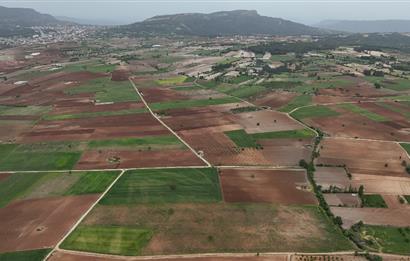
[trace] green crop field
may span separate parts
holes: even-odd
[[[409,155],[410,153],[410,143],[400,143],[401,146],[406,150]]]
[[[0,159],[0,170],[4,171],[11,170],[21,171],[24,170],[67,170],[72,169],[81,156],[81,152],[19,152],[18,149],[7,154],[7,156]]]
[[[138,148],[157,145],[164,146],[171,146],[180,145],[181,147],[185,147],[182,143],[178,138],[173,135],[164,135],[162,136],[147,136],[139,138],[124,138],[105,140],[98,140],[90,141],[87,145],[91,148],[114,147],[123,147]]]
[[[380,208],[387,208],[387,206],[382,196],[377,194],[372,194],[374,195],[363,195],[362,198],[362,203],[363,207]]]
[[[361,229],[362,236],[366,238],[367,245],[370,250],[383,252],[388,253],[400,254],[405,255],[410,255],[410,228],[400,228],[396,227],[382,226],[364,225]]]
[[[98,253],[102,253],[122,255],[139,255],[141,250],[150,240],[152,235],[152,231],[145,229],[123,226],[78,226],[62,244],[61,247],[67,249],[83,251],[89,251]]]
[[[30,116],[41,115],[47,113],[51,108],[48,106],[8,106],[0,105],[0,114],[1,116],[12,115],[17,115],[21,116],[30,115]]]
[[[293,89],[295,91],[301,93],[312,93],[319,89],[338,88],[344,87],[347,86],[352,83],[352,82],[346,79],[331,78],[330,80],[322,80],[314,81],[313,83],[309,84],[304,84]]]
[[[47,115],[42,118],[45,120],[64,120],[71,119],[90,118],[108,116],[116,116],[127,115],[131,114],[144,113],[148,112],[148,109],[144,108],[137,108],[135,109],[131,109],[121,110],[111,111],[89,112],[80,113],[74,114],[67,114],[51,115]]]
[[[319,105],[314,106],[306,107],[305,107],[295,111],[291,113],[291,117],[301,120],[306,118],[310,118],[325,117],[338,116],[339,114],[338,112],[334,111],[327,107]]]
[[[187,79],[190,79],[187,76],[181,75],[179,76],[178,76],[162,79],[156,81],[158,84],[167,86],[170,85],[175,85],[184,83]]]
[[[159,111],[173,109],[185,108],[194,107],[201,107],[205,106],[223,104],[239,102],[240,101],[236,98],[232,97],[228,97],[224,98],[212,99],[190,100],[181,100],[165,102],[153,103],[148,106],[154,111]]]
[[[119,174],[119,171],[100,171],[98,172],[88,172],[80,173],[78,181],[71,186],[64,194],[67,195],[78,195],[85,194],[100,193],[104,192],[106,188],[110,185]],[[70,175],[78,175],[77,173]]]
[[[14,173],[8,177],[0,183],[0,208],[5,206],[15,199],[22,196],[33,186],[46,174],[42,173],[28,174],[22,173]]]
[[[51,250],[52,249],[40,249],[36,250],[31,250],[14,252],[0,253],[0,261],[40,261],[44,260],[44,259]]]
[[[95,171],[93,172],[50,172],[28,173],[14,173],[9,176],[0,182],[0,207],[5,206],[14,200],[19,199],[39,198],[51,196],[74,195],[101,193],[109,186],[118,175],[119,171]]]
[[[368,119],[379,122],[387,121],[388,120],[387,118],[383,116],[370,111],[359,106],[354,104],[340,104],[339,107],[361,115],[368,118]]]
[[[111,78],[105,77],[91,80],[79,86],[71,88],[66,90],[65,93],[71,95],[85,93],[95,93],[95,99],[99,102],[117,102],[136,101],[140,100],[138,95],[129,81],[120,82],[116,81],[111,81]]]
[[[308,129],[295,130],[283,131],[271,132],[259,133],[249,134],[243,130],[237,130],[225,132],[226,135],[239,147],[252,147],[257,148],[261,146],[257,142],[258,140],[267,139],[294,138],[296,139],[303,138],[312,138],[316,136],[312,130]]]
[[[390,80],[391,79],[386,79],[383,77],[368,76],[364,78],[371,83],[376,83],[380,84],[381,87],[397,91],[405,91],[410,89],[410,80],[406,79],[402,79],[398,78]]]
[[[216,169],[159,169],[143,170],[127,171],[117,182],[100,202],[100,204],[107,204],[111,205],[124,204],[147,203],[184,202],[216,202],[221,200],[221,196],[218,177]]]
[[[294,98],[287,104],[279,109],[279,111],[285,112],[289,112],[299,107],[305,106],[310,104],[312,99],[310,95],[301,95]]]
[[[264,92],[266,89],[266,88],[262,86],[252,85],[246,85],[242,86],[224,91],[224,93],[228,94],[235,97],[242,98],[248,98],[257,96]]]
[[[391,104],[387,103],[380,103],[382,102],[376,104],[387,109],[393,112],[400,114],[410,120],[410,112],[403,108],[397,107]]]

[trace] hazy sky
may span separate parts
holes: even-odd
[[[305,23],[310,24],[326,19],[360,19],[364,20],[381,19],[410,19],[410,0],[372,0],[361,0],[357,1],[351,0],[318,0],[314,1],[302,0],[258,0],[254,1],[248,0],[224,0],[220,1],[216,0],[106,0],[99,1],[95,0],[14,0],[4,1],[0,0],[0,5],[11,7],[28,7],[33,8],[43,13],[48,13],[57,16],[66,16],[87,19],[110,20],[125,23],[139,21],[155,15],[188,12],[210,12],[222,10],[247,9],[257,10],[260,14],[270,16],[283,18]]]

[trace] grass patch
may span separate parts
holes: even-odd
[[[384,200],[382,196],[377,194],[372,194],[374,195],[363,195],[362,198],[362,203],[363,207],[376,208],[387,208],[387,205]]]
[[[334,111],[327,107],[321,105],[317,105],[315,106],[305,107],[297,110],[291,113],[291,116],[294,118],[301,120],[301,119],[310,118],[325,117],[338,116],[339,114],[338,112]]]
[[[72,95],[84,93],[95,93],[95,99],[99,102],[115,102],[138,101],[139,97],[135,91],[133,87],[129,81],[124,81],[120,82],[114,81],[107,77],[103,77],[105,78],[100,78],[91,80],[79,86],[67,89],[65,92],[67,94]]]
[[[293,89],[295,91],[301,93],[313,93],[317,90],[321,89],[338,88],[344,87],[347,86],[352,83],[350,80],[344,79],[335,79],[333,78],[329,80],[322,80],[314,81],[313,83],[309,84],[304,84]]]
[[[174,145],[182,145],[181,141],[173,135],[166,135],[162,136],[148,136],[140,138],[124,138],[108,140],[97,140],[91,141],[87,144],[90,148],[113,147],[125,147],[140,146],[161,145],[165,146]]]
[[[339,107],[361,115],[368,118],[369,119],[374,121],[379,122],[387,121],[388,119],[385,117],[381,115],[374,113],[359,106],[354,104],[340,104]]]
[[[141,113],[145,113],[149,111],[145,108],[137,108],[135,109],[131,109],[112,111],[89,112],[73,114],[48,115],[44,116],[43,119],[46,120],[64,120],[71,119],[90,118],[108,116],[116,116],[134,114]]]
[[[288,138],[311,138],[316,136],[312,130],[308,129],[295,130],[283,131],[271,132],[259,133],[249,134],[245,132],[242,128],[241,130],[237,130],[225,132],[226,135],[239,147],[249,147],[258,148],[261,146],[257,142],[257,140],[265,139]]]
[[[381,252],[408,255],[410,254],[410,228],[403,228],[383,226],[364,225],[361,229],[361,235],[366,238],[367,245],[370,249],[374,249]]]
[[[195,107],[201,107],[205,106],[222,104],[239,102],[240,101],[236,98],[232,97],[228,97],[224,98],[212,99],[188,100],[182,100],[165,102],[153,103],[149,105],[152,110],[155,111],[184,108]]]
[[[403,197],[405,198],[408,204],[410,204],[410,195],[404,195]]]
[[[366,80],[374,84],[378,83],[381,87],[397,91],[405,91],[410,89],[410,80],[406,79],[393,79],[395,80],[386,79],[382,77],[369,76],[364,78],[366,79]]]
[[[183,75],[179,75],[179,76],[172,77],[164,79],[160,79],[156,81],[159,85],[163,85],[166,86],[171,85],[175,85],[184,83],[187,79],[189,79],[188,77]]]
[[[85,172],[81,174],[81,176],[76,183],[75,183],[63,194],[68,195],[76,195],[87,194],[100,193],[104,192],[106,188],[110,185],[119,174],[119,171],[103,171],[99,172]],[[75,173],[71,175],[76,175]]]
[[[149,242],[153,234],[151,230],[132,227],[120,226],[78,226],[61,245],[62,248],[67,249],[100,253],[123,255],[138,255],[141,253],[141,249]]]
[[[221,196],[218,177],[216,169],[210,168],[208,169],[159,169],[127,171],[100,202],[100,204],[107,204],[111,205],[122,204],[149,203],[199,202],[216,202],[221,200]]]
[[[287,104],[279,109],[279,111],[284,112],[289,112],[299,107],[305,106],[310,104],[312,99],[313,98],[309,95],[301,95],[294,98]]]
[[[39,249],[37,250],[20,251],[16,252],[0,253],[0,260],[3,261],[40,261],[44,260],[44,259],[51,250],[52,249]]]

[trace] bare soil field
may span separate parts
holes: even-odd
[[[183,131],[187,130],[203,128],[208,127],[221,127],[221,132],[223,132],[223,126],[228,125],[232,125],[236,124],[228,115],[223,113],[217,112],[213,110],[209,107],[203,107],[201,108],[194,108],[171,110],[167,111],[167,116],[162,118],[165,123],[172,129],[175,131]],[[241,128],[238,124],[237,130]]]
[[[338,167],[316,167],[316,170],[314,174],[315,179],[316,183],[322,187],[322,189],[327,190],[331,186],[335,187],[335,186],[341,189],[343,189],[348,188],[351,184],[351,183],[344,168]]]
[[[258,97],[257,99],[253,101],[253,103],[259,106],[267,106],[273,109],[277,109],[289,103],[293,98],[297,96],[297,94],[292,92],[273,92],[267,94],[262,97]]]
[[[148,151],[113,150],[89,150],[84,153],[74,168],[81,170],[94,169],[104,169],[127,168],[150,167],[188,166],[203,166],[204,164],[200,159],[189,150],[180,150],[168,149],[170,150]]]
[[[323,195],[326,201],[329,206],[335,206],[352,207],[356,207],[356,208],[361,206],[361,201],[358,195],[357,194],[347,193],[327,193]]]
[[[293,207],[285,206],[276,206],[269,204],[228,204],[224,203],[202,204],[186,204],[151,205],[141,204],[130,206],[97,206],[85,220],[83,225],[110,225],[114,224],[126,226],[139,224],[154,231],[152,238],[142,250],[141,255],[162,255],[166,254],[236,252],[308,251],[314,251],[320,249],[329,251],[336,249],[350,249],[350,244],[346,244],[346,240],[341,238],[339,232],[334,230],[316,206]]]
[[[177,91],[180,93],[185,96],[190,98],[191,99],[207,99],[212,98],[214,99],[227,97],[225,94],[217,92],[217,91],[205,89],[197,89],[199,90],[181,91]]]
[[[309,184],[304,170],[299,171],[293,170],[251,169],[224,169],[226,168],[220,170],[220,178],[225,202],[260,202],[280,204],[317,204],[317,202],[314,194],[309,191]]]
[[[236,144],[223,133],[221,132],[204,132],[200,129],[192,131],[184,131],[180,133],[182,138],[192,147],[197,151],[201,151],[206,159],[215,165],[270,165],[270,162],[265,157],[262,150],[258,150],[254,148],[242,148],[244,149],[237,148]]]
[[[0,173],[0,183],[3,179],[4,180],[12,174],[10,173]]]
[[[258,144],[260,144],[263,148],[262,153],[267,160],[273,165],[282,166],[298,166],[300,160],[304,159],[309,162],[312,153],[313,143],[313,139],[271,139],[269,140],[266,139],[262,140],[258,140]]]
[[[180,257],[164,257],[162,256],[157,258],[153,257],[148,260],[155,261],[159,261],[163,260],[170,261],[287,261],[287,255],[264,255],[256,256],[256,254],[252,255],[245,255],[241,256],[241,254],[229,256],[230,255],[222,256],[218,256],[210,254],[203,257],[186,257],[188,256]],[[135,261],[144,260],[140,257],[132,257],[118,256],[110,258],[110,257],[93,256],[93,254],[70,253],[63,251],[58,251],[52,254],[49,260],[52,261],[113,261],[118,260],[131,261]]]
[[[355,97],[345,96],[327,95],[316,95],[312,97],[312,102],[315,104],[324,104],[335,103],[350,102],[354,102],[366,100],[370,99],[371,98],[361,97]]]
[[[410,205],[401,203],[399,200],[399,197],[396,195],[382,195],[383,199],[387,205],[387,206],[389,209],[406,208],[410,209]]]
[[[370,141],[343,139],[326,138],[321,142],[320,149],[320,157],[316,160],[316,164],[332,165],[335,166],[346,165],[349,170],[352,174],[367,174],[385,176],[407,177],[408,175],[402,165],[402,160],[409,160],[405,152],[400,145],[392,142]]]
[[[162,88],[158,87],[156,88],[148,88],[144,89],[140,92],[146,101],[146,102],[151,103],[168,101],[177,100],[187,100],[191,98],[182,94],[182,93],[169,88]]]
[[[129,71],[125,69],[118,69],[114,71],[113,70],[111,78],[112,80],[113,81],[127,81],[129,76]]]
[[[240,113],[232,115],[233,122],[235,122],[243,126],[243,127],[247,133],[254,133],[269,132],[291,130],[304,129],[304,126],[298,122],[292,119],[285,114],[278,112],[267,110],[259,110],[261,111],[248,112]]]
[[[98,104],[90,103],[73,106],[69,106],[66,104],[57,104],[49,114],[51,115],[68,114],[72,114],[92,112],[115,111],[122,110],[137,109],[146,107],[142,102],[117,102],[119,103],[105,104]]]
[[[402,177],[373,175],[369,175],[359,174],[361,175],[354,174],[352,177],[352,186],[357,187],[363,185],[366,193],[380,194],[395,195],[410,195],[410,177]]]
[[[340,216],[343,221],[343,227],[347,229],[357,222],[362,221],[366,224],[373,225],[381,225],[402,227],[406,227],[410,226],[410,219],[408,218],[410,215],[410,208],[399,209],[379,208],[358,208],[336,207],[331,207],[331,211],[333,212],[335,216]]]
[[[347,97],[361,97],[365,98],[372,97],[381,97],[390,95],[394,95],[394,92],[384,89],[378,89],[374,88],[374,86],[365,82],[360,82],[362,83],[358,83],[344,87],[334,88],[329,88],[319,89],[318,94],[323,95],[327,95]]]
[[[63,120],[55,121],[41,121],[21,138],[21,142],[61,141],[66,140],[76,140],[105,139],[123,137],[134,137],[160,135],[169,133],[170,132],[148,113],[140,113],[138,114],[111,116]]]
[[[336,137],[362,138],[379,140],[400,141],[410,141],[410,133],[402,129],[408,127],[408,122],[403,121],[399,122],[392,121],[380,122],[374,121],[362,115],[339,108],[336,106],[330,106],[331,109],[342,114],[337,116],[310,118],[304,119],[304,122],[311,126],[313,126],[322,130],[331,136]]]
[[[0,120],[0,141],[13,141],[19,139],[22,135],[24,133],[28,131],[32,128],[33,124],[33,122],[32,121],[20,120]]]
[[[83,196],[73,196],[38,199],[23,200],[14,202],[3,208],[0,208],[0,214],[2,222],[0,229],[0,252],[10,252],[31,249],[46,248],[50,248],[54,246],[74,224],[78,219],[97,199],[99,195],[87,195]]]

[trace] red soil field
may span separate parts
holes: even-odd
[[[4,180],[12,174],[10,173],[0,173],[0,182]]]
[[[297,96],[297,94],[292,92],[274,92],[266,94],[262,97],[260,97],[253,101],[253,103],[259,106],[267,106],[276,109],[286,105],[287,104],[295,97]]]
[[[41,121],[21,138],[21,142],[30,142],[52,141],[75,140],[106,139],[125,137],[136,137],[169,134],[169,131],[148,113],[139,113],[141,114],[136,114],[117,116],[109,116],[90,118],[75,119],[55,121]]]
[[[120,103],[104,104],[96,105],[93,103],[85,104],[74,106],[59,105],[54,107],[52,111],[48,114],[54,115],[65,114],[72,114],[92,112],[114,111],[123,110],[134,109],[145,108],[144,104],[141,102],[138,103],[134,102],[118,102]]]
[[[227,202],[259,202],[281,204],[317,204],[317,202],[314,194],[307,191],[309,186],[305,171],[287,170],[257,169],[220,169],[220,177],[224,199]]]
[[[395,92],[385,89],[378,89],[374,88],[374,86],[365,82],[363,83],[357,84],[344,87],[340,88],[333,88],[319,89],[318,94],[321,95],[327,95],[347,97],[360,97],[364,98],[373,97],[380,97],[384,96],[395,95]]]
[[[316,160],[316,164],[333,165],[333,166],[345,164],[352,174],[368,174],[384,176],[388,176],[409,177],[402,165],[402,161],[405,160],[409,162],[409,160],[405,152],[400,145],[392,142],[370,141],[347,139],[324,138],[320,145],[320,157]]]
[[[292,130],[303,129],[304,127],[303,125],[289,117],[285,114],[278,112],[267,110],[259,110],[261,111],[247,112],[236,114],[231,116],[233,122],[237,123],[243,126],[243,127],[247,133],[255,133],[268,132],[279,131]]]
[[[196,129],[207,127],[215,127],[227,125],[232,125],[236,124],[229,116],[223,113],[213,111],[207,107],[202,108],[191,109],[181,110],[173,110],[168,112],[168,116],[162,118],[165,123],[172,129],[175,131],[187,130]],[[241,128],[238,124],[237,129]]]
[[[186,100],[191,98],[183,95],[179,92],[168,88],[148,88],[141,91],[140,91],[146,101],[146,102],[150,103],[161,102],[177,100]]]
[[[335,106],[331,106],[330,108],[341,113],[339,116],[310,118],[304,120],[307,124],[320,129],[331,136],[336,137],[362,138],[379,140],[402,141],[410,141],[410,133],[402,130],[401,129],[408,126],[408,123],[402,124],[391,121],[385,122],[378,122],[371,120],[366,117],[350,111],[344,110]]]
[[[222,132],[203,132],[201,128],[194,131],[184,131],[180,133],[181,137],[197,151],[203,151],[204,157],[214,165],[270,165],[270,162],[263,156],[262,151],[252,148],[245,148],[243,149],[237,148],[235,144]]]
[[[1,223],[0,232],[0,252],[8,252],[32,249],[45,248],[52,248],[68,231],[88,208],[97,200],[99,195],[86,195],[82,196],[77,196],[57,197],[41,199],[34,199],[18,201],[14,202],[3,208],[0,208]]]
[[[265,158],[269,161],[271,165],[284,166],[298,166],[300,160],[303,159],[309,161],[312,151],[313,139],[271,139],[269,140],[259,140],[258,143],[264,148],[261,151]]]
[[[124,81],[128,80],[129,75],[129,71],[128,70],[118,69],[120,70],[116,70],[112,72],[112,76],[111,77],[112,81]]]
[[[381,225],[402,227],[406,227],[410,226],[410,208],[399,209],[379,208],[358,208],[336,207],[331,207],[331,211],[336,216],[340,216],[343,221],[343,227],[347,229],[354,224],[362,220],[365,224],[374,225]]]
[[[242,254],[246,256],[239,256],[240,254],[237,256],[233,255],[232,257],[227,256],[225,257],[217,257],[212,255],[208,255],[204,257],[170,257],[162,256],[157,258],[153,257],[150,257],[149,260],[154,261],[159,261],[163,260],[170,261],[287,261],[287,255],[273,255],[267,256],[261,255],[261,256]],[[58,251],[52,254],[49,260],[52,261],[113,261],[117,260],[132,261],[136,261],[143,259],[140,257],[124,257],[117,256],[113,257],[105,256],[93,256],[93,254],[83,253],[71,253],[68,251]]]
[[[367,100],[370,98],[360,97],[349,97],[343,96],[325,95],[314,95],[312,98],[312,102],[315,104],[327,104],[332,103],[351,102],[355,102],[360,101]]]
[[[151,151],[109,150],[90,150],[85,152],[80,159],[75,168],[78,169],[101,169],[106,168],[110,169],[121,168],[159,167],[182,166],[203,166],[204,162],[201,160],[189,150],[182,150],[170,149],[168,150]],[[120,158],[119,162],[113,162],[113,158]]]

